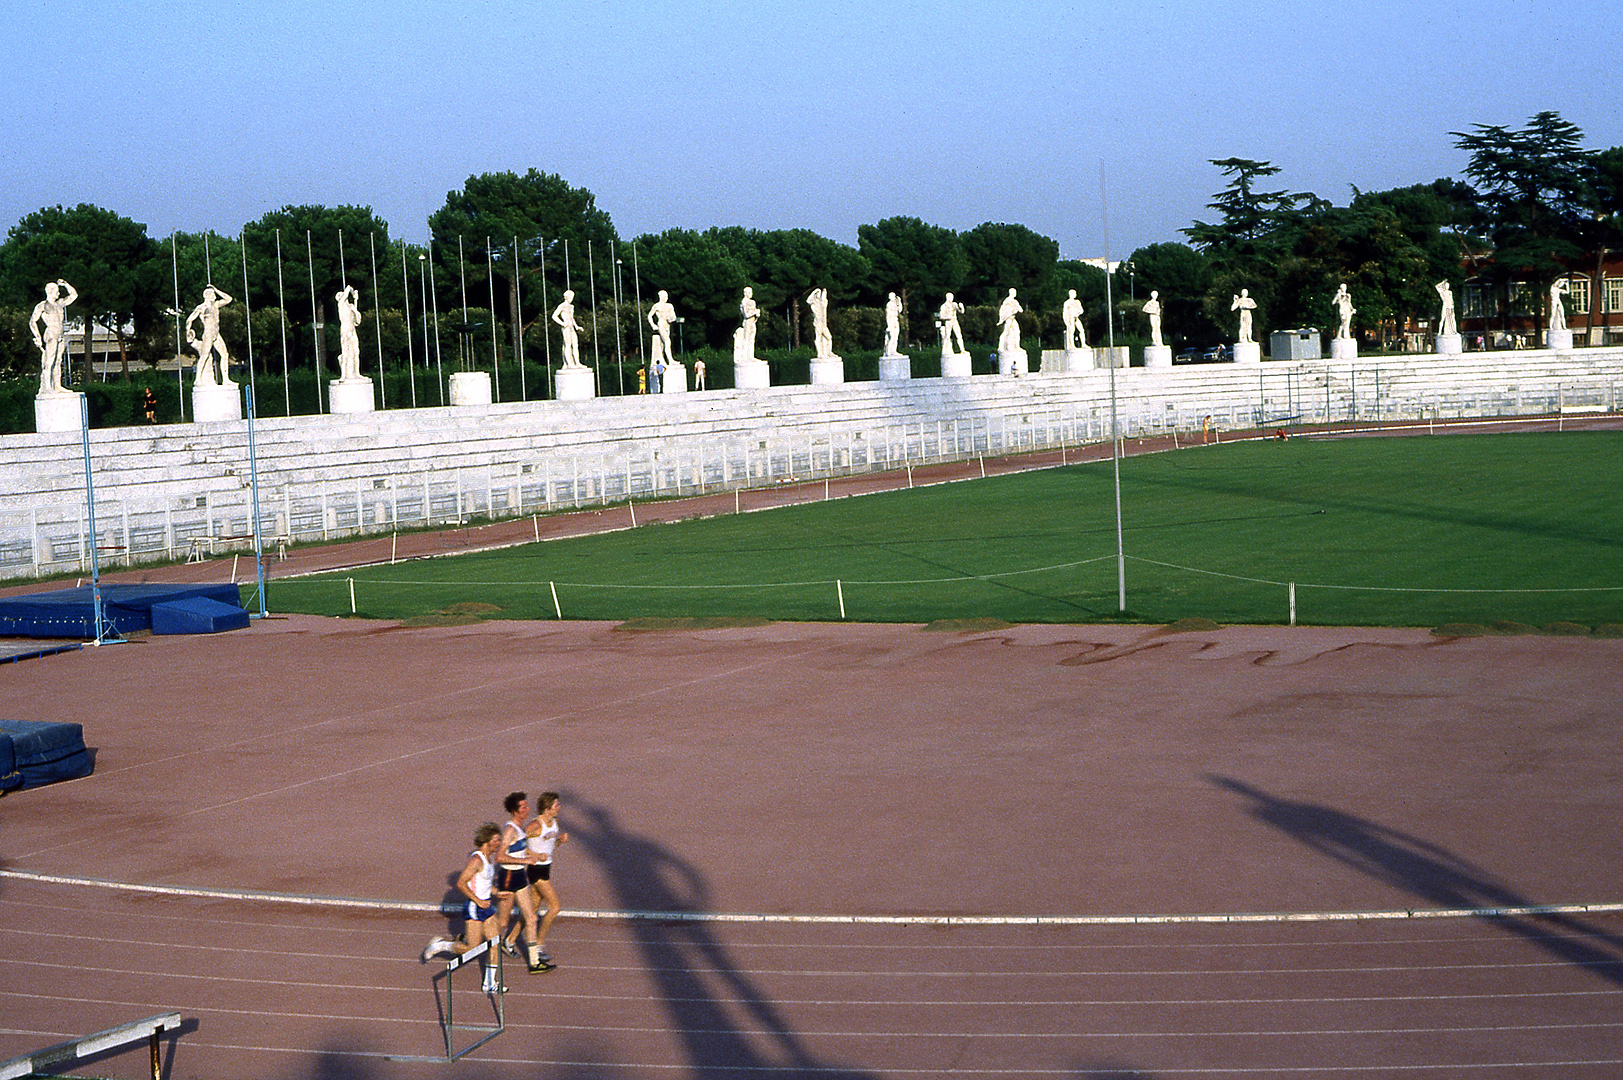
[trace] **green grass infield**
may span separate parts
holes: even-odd
[[[1109,461],[529,545],[503,550],[270,582],[268,600],[273,611],[348,615],[353,584],[356,615],[426,623],[498,618],[536,619],[759,620],[1090,622],[1207,619],[1223,623],[1285,623],[1295,582],[1296,622],[1315,625],[1613,627],[1623,619],[1623,432],[1243,442],[1130,458],[1120,462],[1127,611],[1119,611],[1112,465]]]

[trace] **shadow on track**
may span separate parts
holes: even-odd
[[[694,1077],[733,1080],[758,1069],[782,1076],[815,1076],[822,1080],[877,1080],[870,1073],[831,1065],[811,1055],[779,1009],[736,963],[708,923],[672,920],[667,922],[637,922],[631,932],[672,1024],[685,1048]],[[654,838],[636,834],[620,824],[611,811],[568,791],[562,794],[572,841],[603,867],[621,909],[700,913],[710,909],[707,885],[697,869]]]
[[[1444,909],[1521,908],[1539,904],[1448,849],[1357,816],[1317,804],[1283,799],[1231,778],[1208,775],[1208,782],[1251,800],[1248,810],[1254,818],[1289,835],[1312,851],[1411,894],[1426,905]],[[1484,919],[1567,962],[1586,969],[1608,982],[1623,984],[1623,938],[1565,915],[1533,916],[1504,915]]]

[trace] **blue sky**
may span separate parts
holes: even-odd
[[[370,205],[401,239],[425,240],[427,218],[470,174],[536,168],[593,191],[623,237],[678,227],[806,228],[853,245],[858,225],[902,213],[962,231],[989,220],[1021,223],[1057,240],[1067,258],[1104,254],[1103,174],[1111,255],[1179,236],[1223,182],[1207,159],[1240,155],[1282,166],[1277,185],[1346,203],[1352,185],[1371,191],[1461,174],[1466,159],[1448,133],[1481,123],[1517,126],[1548,108],[1583,127],[1592,148],[1623,144],[1617,56],[1623,37],[1623,3],[1553,5],[1516,0],[1308,3],[1103,3],[739,0],[684,4],[653,0],[164,3],[147,0],[20,0],[19,23],[0,43],[9,106],[0,115],[0,227],[44,205],[94,203],[145,223],[156,237],[174,230],[231,232],[284,204]]]

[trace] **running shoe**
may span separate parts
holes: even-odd
[[[528,965],[527,970],[529,974],[537,974],[546,973],[556,969],[556,965],[545,959],[543,959],[536,963]]]
[[[553,957],[546,949],[542,948],[537,953],[539,959],[544,963],[548,965],[555,966],[555,962]]]
[[[421,956],[421,960],[426,963],[435,956],[448,950],[452,943],[451,939],[443,937],[436,937],[431,939],[425,948]]]
[[[508,957],[516,957],[519,955],[518,950],[510,940],[503,939],[501,945],[502,950]]]

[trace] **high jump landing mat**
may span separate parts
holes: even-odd
[[[96,631],[92,586],[83,585],[79,587],[0,598],[0,635],[35,638],[94,638]],[[240,589],[233,583],[216,584],[105,584],[101,586],[105,619],[121,634],[153,629],[152,607],[203,598],[241,610]]]

